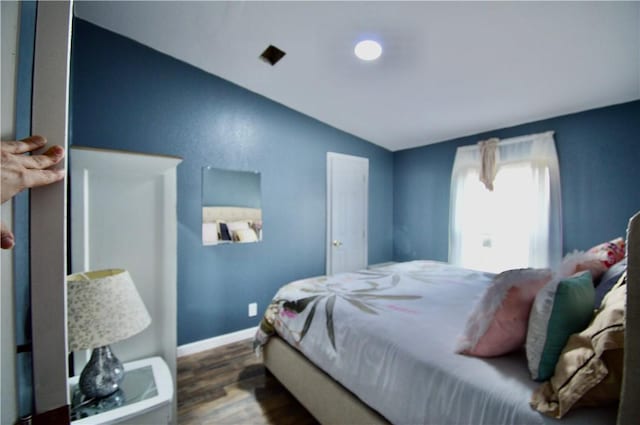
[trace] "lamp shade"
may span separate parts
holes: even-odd
[[[67,277],[68,331],[69,350],[73,351],[96,348],[114,343],[130,337],[142,331],[151,323],[151,319],[141,298],[137,291],[129,273],[122,269],[103,270],[72,274]]]

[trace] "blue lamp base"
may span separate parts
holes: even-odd
[[[122,381],[124,377],[124,369],[122,364],[119,360],[113,353],[108,344],[94,349],[90,359],[81,374],[79,381],[79,386],[82,393],[88,398],[101,398],[106,397],[114,393],[119,389],[119,385]]]

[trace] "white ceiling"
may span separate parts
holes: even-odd
[[[76,2],[76,16],[191,64],[326,123],[393,151],[442,141],[471,134],[640,98],[640,2],[563,3],[470,2],[146,2]],[[362,62],[352,54],[356,41],[367,35],[377,38],[383,46],[383,56],[375,62]],[[274,68],[257,58],[270,43],[286,51],[286,55]]]

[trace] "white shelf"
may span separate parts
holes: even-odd
[[[72,421],[72,425],[105,425],[121,423],[130,419],[139,417],[151,411],[157,410],[166,405],[170,405],[174,396],[174,387],[172,377],[168,367],[164,360],[160,357],[153,357],[151,358],[130,362],[124,364],[125,378],[127,373],[140,368],[151,366],[157,394],[149,398],[91,416],[84,418]],[[78,383],[79,377],[76,376],[69,379],[68,384],[70,390]]]

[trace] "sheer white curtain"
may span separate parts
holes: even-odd
[[[559,165],[552,131],[500,141],[496,154],[496,173],[493,191],[489,191],[480,180],[481,154],[478,145],[458,147],[452,173],[450,219],[449,262],[464,267],[494,272],[521,267],[552,267],[560,263],[562,251],[561,207]]]

